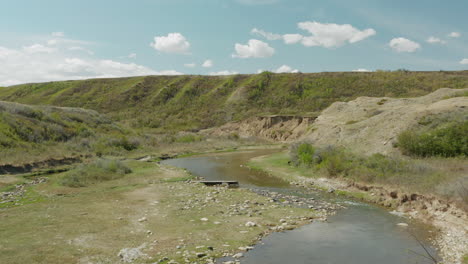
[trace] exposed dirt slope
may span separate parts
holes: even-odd
[[[380,98],[370,97],[361,97],[349,102],[336,102],[322,112],[320,116],[316,119],[309,133],[301,139],[310,141],[316,145],[334,145],[345,146],[363,154],[371,154],[376,153],[389,154],[399,151],[394,146],[398,134],[417,125],[424,116],[458,112],[468,117],[468,96],[456,96],[467,92],[468,88],[459,90],[443,88],[422,97],[400,99],[384,97]]]
[[[238,136],[243,138],[256,137],[272,141],[286,142],[295,140],[304,135],[316,117],[290,116],[270,115],[272,116],[264,116],[252,117],[239,122],[231,122],[219,127],[201,131],[202,133],[217,136]]]

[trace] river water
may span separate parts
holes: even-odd
[[[343,204],[347,209],[341,209],[334,215],[329,217],[327,222],[315,222],[291,231],[274,233],[266,237],[256,245],[254,249],[244,254],[241,263],[270,264],[298,263],[327,264],[414,264],[434,263],[426,257],[425,249],[420,245],[421,242],[433,256],[437,255],[435,250],[428,241],[429,233],[427,227],[398,216],[394,215],[379,207],[319,192],[310,192],[307,196]],[[203,177],[207,180],[234,180],[239,181],[241,187],[253,189],[265,189],[304,196],[303,192],[284,181],[261,172],[249,169],[245,165],[251,158],[276,152],[278,150],[256,150],[250,151],[210,154],[162,161],[166,164],[186,169],[194,175]],[[409,227],[400,227],[397,223],[407,223]],[[228,259],[219,259],[219,263]]]

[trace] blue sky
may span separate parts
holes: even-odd
[[[307,72],[367,70],[385,69],[392,70],[403,68],[413,70],[463,70],[468,68],[468,2],[461,0],[444,1],[426,0],[403,1],[353,0],[314,1],[310,0],[109,0],[92,1],[50,0],[45,1],[29,0],[1,0],[0,19],[0,86],[28,82],[157,74],[209,74],[254,73],[263,70],[282,72],[300,71]]]

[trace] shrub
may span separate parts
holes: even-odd
[[[138,140],[136,139],[131,139],[129,140],[126,136],[122,136],[120,137],[111,139],[109,142],[109,146],[114,147],[122,148],[128,151],[130,151],[138,148],[140,144]]]
[[[459,156],[468,156],[468,121],[462,122],[455,122],[447,124],[443,126],[441,125],[423,132],[414,131],[408,130],[401,133],[398,137],[398,142],[397,146],[401,149],[404,154],[423,157],[434,156],[450,157]]]
[[[88,164],[82,164],[78,166],[74,169],[67,172],[61,180],[61,184],[66,186],[73,187],[83,187],[105,181],[121,178],[126,174],[130,173],[131,169],[129,168],[120,161],[116,160],[100,159]]]
[[[313,160],[313,156],[315,151],[314,147],[310,144],[306,143],[303,143],[298,147],[297,152],[298,158],[300,163],[307,165],[311,165]]]
[[[343,149],[332,146],[328,146],[317,151],[314,157],[314,162],[317,168],[325,170],[328,176],[335,177],[341,175],[346,176],[351,167],[347,164],[352,162],[352,157],[353,157],[350,153],[346,153]]]

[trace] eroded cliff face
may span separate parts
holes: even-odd
[[[290,142],[296,140],[306,134],[306,133],[316,118],[312,116],[274,115],[267,116],[258,116],[249,118],[239,122],[231,122],[219,127],[200,131],[209,135],[220,136],[227,136],[236,135],[243,138],[254,137],[277,142]]]

